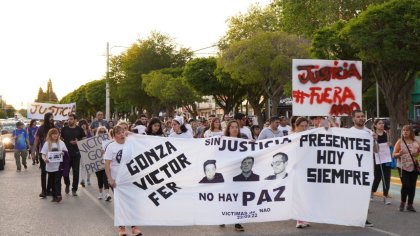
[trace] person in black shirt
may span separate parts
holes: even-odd
[[[245,157],[241,163],[241,167],[242,173],[234,177],[233,176],[233,181],[259,181],[259,175],[255,174],[252,172],[252,168],[254,163],[254,158],[250,156],[246,157]]]
[[[79,182],[80,160],[81,156],[77,145],[77,141],[83,140],[86,136],[84,131],[81,127],[76,125],[77,120],[77,116],[74,114],[70,114],[68,120],[68,126],[62,128],[61,132],[61,136],[69,152],[70,162],[70,167],[72,170],[73,175],[72,192],[73,196],[77,196],[77,191]],[[66,185],[65,191],[67,195],[69,193],[70,179],[68,176],[63,178]]]

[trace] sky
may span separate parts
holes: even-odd
[[[12,1],[0,1],[0,69],[0,96],[8,104],[12,105],[17,109],[26,108],[28,102],[32,102],[36,99],[40,86],[45,92],[48,80],[52,80],[53,88],[59,100],[85,83],[104,77],[106,70],[106,43],[110,42],[110,55],[116,55],[126,50],[122,46],[128,47],[139,39],[146,39],[153,30],[173,37],[177,44],[195,50],[214,45],[225,33],[227,29],[226,19],[241,12],[245,13],[250,5],[257,3],[261,6],[266,6],[271,0],[71,0],[14,0]],[[217,52],[215,48],[200,52]]]

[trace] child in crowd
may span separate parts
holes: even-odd
[[[57,128],[53,128],[48,131],[47,135],[46,140],[41,150],[42,157],[46,165],[46,170],[49,174],[49,178],[53,178],[53,194],[52,192],[53,197],[52,202],[57,202],[57,203],[61,202],[62,198],[61,191],[61,181],[62,173],[60,169],[60,163],[62,163],[63,157],[63,151],[68,151],[66,146],[64,142],[59,139],[59,132]]]

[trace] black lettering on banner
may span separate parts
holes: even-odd
[[[307,168],[307,182],[312,183],[330,183],[334,184],[335,183],[346,184],[359,185],[368,186],[371,184],[368,180],[369,172],[364,172],[353,170],[337,169]]]
[[[148,196],[151,201],[156,205],[154,206],[158,206],[160,205],[159,200],[160,199],[157,195],[157,193],[165,199],[169,198],[171,196],[179,190],[177,189],[181,189],[179,186],[178,188],[174,182],[170,182],[165,185],[167,186],[163,186],[156,190],[158,191],[154,192],[153,192]],[[168,189],[172,191],[172,192],[165,191]]]
[[[358,162],[358,167],[361,167],[361,161],[363,157],[363,154],[360,154],[360,155],[356,153],[356,157]]]
[[[273,189],[274,192],[278,191],[274,199],[274,201],[285,201],[285,198],[283,197],[281,197],[283,193],[285,190],[285,186],[280,186],[279,188]]]
[[[285,197],[281,197],[283,193],[285,190],[285,186],[280,186],[280,187],[273,189],[273,193],[277,193],[276,194],[273,199],[268,190],[264,189],[261,191],[258,199],[257,204],[258,205],[262,204],[264,202],[272,202],[274,198],[274,201],[285,201]],[[243,192],[242,197],[242,205],[247,207],[248,203],[254,200],[256,195],[254,192]]]
[[[344,152],[329,150],[317,150],[317,164],[336,164],[341,165],[342,163],[342,159],[344,155]]]
[[[243,192],[242,204],[243,206],[247,206],[249,201],[251,201],[255,199],[255,193],[251,192]]]
[[[312,147],[333,147],[343,149],[347,149],[363,151],[370,151],[370,139],[355,138],[349,137],[345,137],[329,134],[309,134],[300,136],[300,140],[299,144],[301,148],[305,145]]]
[[[268,192],[268,190],[263,189],[261,192],[260,196],[258,200],[257,205],[259,205],[263,203],[264,202],[272,202],[272,200]]]
[[[171,154],[177,150],[174,145],[172,145],[169,141],[165,141],[164,145],[161,144],[145,152],[138,155],[127,163],[126,165],[129,172],[132,176],[136,174],[140,173],[141,170],[144,170],[150,166]]]
[[[199,200],[202,201],[200,200],[209,201],[213,201],[214,197],[213,193],[199,193]]]
[[[170,178],[173,174],[177,174],[178,173],[183,169],[185,169],[188,165],[192,165],[191,164],[187,159],[186,155],[185,154],[181,154],[171,160],[167,163],[156,169],[151,171],[146,175],[142,177],[140,177],[138,181],[134,181],[133,184],[138,187],[144,190],[148,189],[147,183],[152,186],[160,183],[164,181],[166,176],[166,178]],[[130,172],[130,168],[132,168],[132,163],[130,162],[126,164],[128,169]]]

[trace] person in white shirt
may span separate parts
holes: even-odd
[[[278,128],[283,134],[283,136],[286,136],[290,134],[292,130],[290,126],[288,125],[288,121],[286,117],[284,116],[280,116],[282,117],[279,117],[280,124],[279,124]]]
[[[176,116],[172,121],[172,127],[173,131],[169,136],[169,137],[184,138],[193,138],[192,133],[188,131],[184,124],[184,118],[180,116]]]
[[[249,139],[252,140],[252,135],[251,131],[249,127],[245,126],[247,119],[246,115],[242,113],[236,113],[234,116],[234,118],[238,123],[240,127],[240,133],[246,135],[248,140]]]
[[[278,129],[280,122],[279,117],[275,116],[272,116],[269,121],[270,121],[270,125],[262,130],[258,137],[258,140],[268,139],[270,138],[281,137],[283,136],[283,132]]]
[[[215,117],[214,119],[213,117],[211,124],[210,122],[210,127],[204,134],[204,138],[207,138],[219,135],[220,136],[224,135],[223,134],[223,131],[221,127],[221,123],[219,118]]]
[[[369,129],[364,125],[366,121],[365,114],[360,110],[353,110],[352,113],[352,119],[354,124],[355,125],[349,129],[352,130],[367,132],[372,135],[375,141],[373,147],[373,151],[377,153],[378,147],[378,145],[376,141],[378,136],[377,135],[376,133],[373,133],[373,131]],[[372,227],[373,225],[372,223],[367,220],[366,221],[365,226],[368,227]],[[372,159],[372,163],[373,165],[373,161]],[[372,158],[373,160],[373,155]]]
[[[112,130],[114,141],[108,144],[108,145],[105,149],[104,157],[105,163],[105,170],[107,177],[109,185],[113,188],[117,187],[115,180],[117,178],[118,168],[120,164],[122,157],[123,148],[125,143],[126,138],[128,129],[128,125],[124,124],[117,124]],[[142,235],[140,228],[137,226],[131,226],[132,234],[137,235]],[[120,235],[127,235],[125,226],[119,226],[118,233]]]
[[[57,128],[51,128],[47,134],[46,141],[42,147],[41,152],[42,158],[46,164],[46,168],[45,168],[49,175],[49,178],[53,178],[53,194],[52,192],[53,197],[52,202],[57,202],[57,203],[61,202],[62,198],[61,191],[61,183],[62,171],[60,171],[60,165],[63,161],[63,151],[69,152],[64,142],[59,139],[60,134]]]

